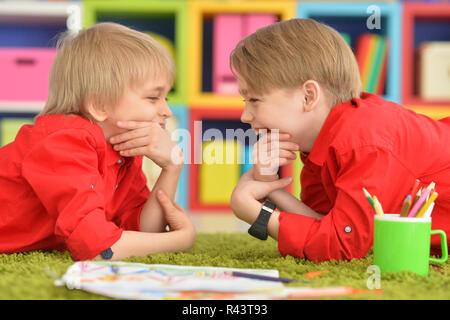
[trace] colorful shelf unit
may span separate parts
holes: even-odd
[[[428,101],[420,96],[419,92],[420,76],[419,64],[420,58],[419,53],[419,49],[425,42],[439,42],[443,41],[450,42],[450,3],[414,3],[403,3],[403,32],[402,36],[403,56],[402,79],[403,77],[402,96],[402,103],[416,111],[427,114],[437,119],[450,116],[450,98],[443,101],[436,100],[432,101]],[[434,62],[440,64],[443,72],[447,74],[447,84],[449,75],[442,62]],[[450,88],[447,88],[448,93]]]
[[[400,74],[401,16],[401,5],[398,3],[333,3],[309,3],[299,2],[297,6],[297,16],[300,18],[311,18],[329,25],[338,31],[347,34],[351,40],[351,47],[355,52],[358,37],[364,34],[369,33],[376,34],[387,38],[389,47],[388,60],[386,79],[386,88],[383,97],[388,100],[396,102],[400,102],[400,89],[401,83]],[[379,25],[374,24],[371,16],[375,17],[379,12]],[[369,30],[368,25],[373,28]]]
[[[278,20],[286,20],[295,17],[295,1],[243,1],[198,0],[194,1],[189,1],[189,18],[188,20],[189,36],[188,59],[189,63],[188,72],[189,76],[188,89],[188,105],[194,105],[199,108],[216,108],[239,109],[243,107],[242,98],[238,95],[217,94],[213,92],[213,65],[212,58],[213,52],[214,18],[218,16],[229,15],[275,15]],[[238,20],[236,28],[239,29],[242,23]],[[234,34],[231,29],[226,34]]]
[[[84,17],[83,26],[89,27],[98,22],[116,22],[121,24],[143,32],[148,32],[168,48],[168,52],[175,52],[176,78],[173,90],[169,93],[168,98],[171,103],[181,104],[185,104],[187,100],[187,62],[186,58],[188,36],[187,23],[187,1],[182,0],[160,1],[155,0],[143,1],[138,0],[122,1],[89,0],[83,2],[84,12]]]

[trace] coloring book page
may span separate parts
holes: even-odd
[[[151,264],[145,264],[121,262],[104,262],[83,261],[74,263],[60,279],[55,281],[55,285],[65,285],[70,289],[79,289],[107,296],[126,299],[178,299],[184,297],[198,296],[200,292],[209,292],[210,297],[212,292],[224,294],[228,297],[237,293],[251,293],[275,291],[279,291],[283,289],[282,283],[273,281],[266,281],[232,276],[231,272],[236,271],[273,277],[278,277],[278,270],[229,268]]]

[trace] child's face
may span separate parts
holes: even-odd
[[[139,85],[129,86],[124,92],[119,102],[115,107],[111,108],[107,111],[108,117],[101,125],[107,138],[121,133],[127,130],[117,127],[117,121],[136,121],[155,122],[159,124],[165,129],[165,120],[173,115],[167,103],[167,95],[171,87],[170,83],[166,77],[160,77],[158,78],[150,77]]]
[[[275,89],[266,94],[260,95],[255,95],[248,91],[245,82],[239,79],[239,90],[245,101],[245,107],[241,117],[242,122],[250,124],[253,129],[258,132],[261,129],[273,130],[274,129],[279,129],[281,133],[289,133],[291,141],[297,143],[303,152],[310,152],[320,129],[321,125],[316,112],[306,112],[304,106],[305,96],[302,88],[294,89]]]

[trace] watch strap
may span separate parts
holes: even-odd
[[[113,252],[111,248],[109,248],[105,250],[100,253],[100,255],[101,255],[103,259],[108,260],[110,260],[112,257],[113,256]]]
[[[266,240],[268,237],[268,232],[267,228],[269,220],[271,215],[275,209],[275,205],[269,201],[265,201],[257,218],[255,221],[248,230],[248,233],[253,236],[261,240]]]

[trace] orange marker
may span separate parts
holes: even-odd
[[[314,277],[319,276],[324,273],[326,272],[327,273],[330,271],[328,270],[318,270],[320,271],[309,272],[304,275],[305,277],[310,278]]]

